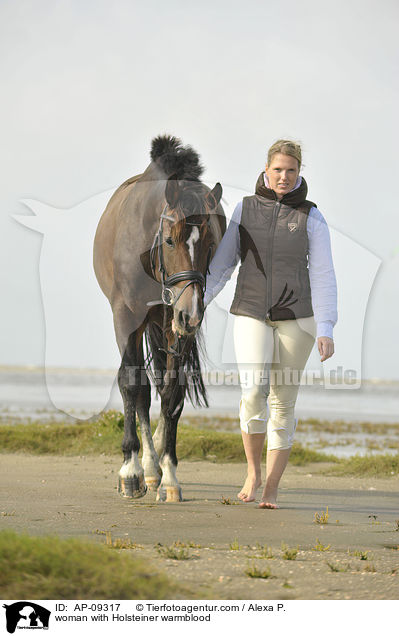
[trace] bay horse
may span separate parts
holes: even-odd
[[[205,387],[201,373],[199,332],[204,313],[203,299],[209,263],[226,229],[225,215],[220,203],[222,188],[219,182],[211,190],[199,180],[203,170],[197,153],[189,146],[184,147],[179,139],[166,135],[153,138],[151,149],[151,162],[143,173],[126,180],[113,194],[98,224],[94,244],[94,269],[99,285],[111,304],[116,338],[121,357],[118,382],[124,405],[124,434],[122,445],[124,460],[119,472],[118,489],[122,496],[135,498],[144,496],[148,488],[157,491],[157,501],[182,501],[182,493],[176,475],[176,444],[177,426],[187,393],[194,405],[208,405]],[[151,399],[151,379],[155,382],[161,401],[160,421],[152,438],[149,413]],[[136,428],[136,413],[139,420],[143,448],[142,465],[138,456],[140,444]]]

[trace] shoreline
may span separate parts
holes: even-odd
[[[299,392],[296,408],[298,423],[295,440],[305,447],[342,458],[362,454],[396,453],[399,449],[399,381],[366,380],[360,388],[347,390],[330,387],[303,385]],[[124,408],[115,379],[116,369],[64,369],[60,367],[51,369],[37,366],[4,366],[0,367],[0,424],[15,424],[32,421],[61,423],[69,425],[91,422],[109,410],[120,411]],[[193,427],[239,434],[238,408],[240,399],[240,387],[234,386],[208,386],[209,408],[195,408],[186,400],[180,423],[188,422]],[[160,400],[153,389],[150,413],[153,422],[160,416]]]
[[[68,367],[31,364],[22,365],[8,364],[0,364],[0,374],[7,373],[21,373],[43,374],[45,373],[57,375],[87,375],[115,377],[118,371],[118,367]],[[361,385],[374,386],[395,386],[399,387],[399,379],[391,378],[369,378],[360,378]],[[204,371],[203,375],[206,377],[217,373],[222,376],[225,372],[227,377],[231,377],[231,372],[220,369],[212,369]],[[309,371],[310,377],[313,372]]]

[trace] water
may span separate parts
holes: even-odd
[[[0,415],[4,418],[23,418],[44,419],[53,418],[74,423],[78,417],[85,419],[100,412],[102,408],[123,410],[122,401],[115,381],[116,371],[55,369],[47,373],[47,384],[44,368],[2,367],[0,371]],[[299,391],[296,414],[299,419],[314,418],[321,420],[355,422],[370,422],[376,424],[398,424],[386,435],[377,435],[379,448],[371,449],[370,444],[375,437],[366,434],[361,428],[349,434],[316,432],[306,433],[297,428],[296,440],[307,445],[342,456],[347,456],[355,453],[378,452],[399,452],[394,448],[388,449],[388,445],[399,438],[399,382],[375,382],[363,382],[360,389],[327,389],[321,386],[302,386]],[[208,418],[208,425],[212,426],[212,416],[229,416],[229,429],[239,431],[237,414],[240,397],[239,386],[208,386],[209,409],[195,409],[187,400],[182,414]],[[154,392],[152,402],[151,413],[154,417],[159,414],[160,402]],[[51,400],[47,386],[50,382],[52,393],[57,395],[57,409]],[[69,415],[64,414],[63,407]]]

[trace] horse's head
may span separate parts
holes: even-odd
[[[158,252],[163,280],[163,302],[173,306],[173,328],[179,335],[193,335],[200,326],[204,311],[203,299],[207,270],[214,246],[214,237],[210,220],[211,212],[215,213],[222,194],[222,188],[219,183],[209,192],[201,182],[186,181],[182,184],[175,178],[169,178],[165,189],[166,207],[161,218]]]

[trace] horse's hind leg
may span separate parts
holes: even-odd
[[[172,377],[168,383],[168,374],[166,374],[165,381],[161,396],[161,408],[163,421],[160,433],[160,438],[156,441],[162,443],[163,451],[160,460],[160,465],[162,469],[162,479],[157,494],[157,501],[165,501],[169,502],[178,501],[182,501],[182,492],[176,476],[177,463],[176,446],[177,425],[184,405],[184,388],[180,383],[179,373],[176,365],[172,372]]]
[[[144,473],[139,461],[138,454],[140,447],[140,443],[137,435],[136,424],[136,404],[140,388],[141,372],[138,364],[137,347],[136,341],[137,333],[135,330],[129,337],[126,349],[123,355],[121,364],[118,375],[118,382],[124,405],[125,420],[124,421],[124,436],[122,444],[122,449],[124,456],[124,462],[119,472],[119,477],[118,490],[123,496],[137,498],[145,495],[147,488],[144,477]]]
[[[146,484],[150,490],[156,490],[161,480],[162,472],[159,465],[158,455],[154,447],[151,431],[149,412],[151,401],[151,388],[150,383],[144,368],[144,359],[142,355],[142,347],[141,345],[140,365],[141,369],[140,386],[137,401],[136,408],[139,419],[142,438],[143,450],[142,464],[144,469],[145,480]]]
[[[158,424],[154,433],[153,438],[154,447],[159,457],[161,457],[164,451],[165,445],[165,441],[166,429],[165,422],[163,414],[161,409],[161,411]]]

